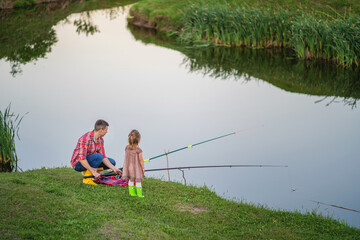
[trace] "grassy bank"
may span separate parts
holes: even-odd
[[[0,233],[3,239],[141,239],[316,239],[357,239],[360,235],[360,230],[345,225],[331,219],[322,217],[315,214],[305,214],[276,211],[223,199],[204,187],[185,186],[179,183],[165,182],[153,179],[146,179],[143,184],[145,199],[129,198],[127,188],[100,186],[91,186],[82,184],[80,174],[69,168],[35,170],[22,173],[0,173],[0,219]]]
[[[321,0],[311,1],[307,0],[303,1],[293,0],[270,0],[266,1],[256,0],[229,0],[225,1],[222,0],[218,1],[211,1],[211,3],[219,3],[223,5],[227,5],[232,8],[240,6],[247,6],[250,8],[281,8],[285,10],[294,12],[299,11],[306,13],[322,12],[333,15],[335,10],[339,13],[344,14],[345,12],[355,14],[360,14],[360,2],[356,0],[348,0],[342,1],[330,0]],[[173,0],[142,0],[133,6],[132,10],[135,14],[139,14],[150,21],[156,21],[158,27],[166,27],[170,26],[176,29],[182,28],[184,24],[182,20],[184,10],[193,5],[204,3],[202,0],[183,0],[179,1]]]
[[[131,21],[136,25],[143,25],[155,28],[176,31],[183,43],[194,45],[214,44],[222,46],[258,48],[291,48],[299,59],[322,59],[333,62],[344,67],[359,66],[360,60],[360,19],[359,15],[360,3],[356,1],[347,1],[340,3],[336,1],[301,1],[267,1],[266,3],[234,0],[205,2],[201,1],[144,0],[134,5],[131,12],[134,17]]]

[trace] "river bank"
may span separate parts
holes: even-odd
[[[227,200],[220,197],[206,187],[185,186],[179,183],[169,182],[148,178],[143,183],[145,199],[129,198],[127,187],[89,186],[81,183],[81,175],[70,168],[56,168],[32,170],[21,173],[0,173],[0,202],[2,206],[0,213],[0,233],[4,239],[87,239],[91,238],[118,239],[132,239],[136,238],[149,239],[264,239],[357,239],[360,235],[360,230],[346,225],[327,217],[320,216],[314,212],[306,214],[295,212],[277,211],[246,203]]]
[[[129,22],[137,26],[142,26],[168,32],[172,35],[176,35],[183,44],[194,46],[207,46],[211,45],[232,47],[261,48],[283,48],[292,49],[296,57],[303,60],[312,60],[317,59],[331,62],[346,68],[359,66],[360,60],[360,38],[357,32],[360,25],[359,9],[360,5],[353,0],[344,4],[340,4],[335,1],[321,2],[323,1],[298,3],[290,1],[273,1],[265,3],[230,0],[226,2],[213,1],[205,3],[201,1],[182,1],[144,0],[134,5],[131,10],[131,18]]]
[[[34,5],[44,4],[51,3],[58,3],[65,2],[67,1],[55,0],[1,0],[0,5],[0,10],[3,9],[10,9],[17,8],[28,7]]]
[[[31,9],[37,6],[40,8],[45,8],[47,12],[54,11],[54,9],[59,9],[64,10],[64,13],[67,13],[67,8],[69,8],[69,5],[83,5],[85,6],[80,6],[78,10],[82,8],[86,9],[90,6],[100,8],[108,8],[111,6],[121,5],[125,5],[130,4],[137,1],[133,1],[125,0],[120,3],[117,1],[95,0],[0,0],[0,10],[9,11],[16,9],[20,9],[24,8],[26,13],[30,13],[35,11],[38,9]]]

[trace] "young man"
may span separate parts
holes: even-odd
[[[74,170],[83,172],[83,176],[90,176],[92,175],[96,178],[100,177],[99,172],[103,169],[110,169],[117,173],[121,173],[121,171],[115,167],[116,162],[112,159],[106,157],[104,147],[104,142],[103,137],[107,134],[109,124],[104,120],[97,120],[93,131],[87,133],[80,137],[72,155],[71,164]],[[83,181],[84,183],[89,184],[96,185],[91,178],[85,178]]]

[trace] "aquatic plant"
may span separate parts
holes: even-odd
[[[185,26],[181,40],[208,40],[213,42],[217,45],[234,46],[246,46],[254,48],[263,48],[273,46],[277,47],[290,46],[288,42],[290,25],[294,16],[288,11],[281,10],[249,8],[244,7],[230,8],[226,5],[206,7],[202,5],[193,5],[185,11],[183,21],[185,22]]]
[[[291,48],[299,59],[322,59],[333,62],[344,67],[359,66],[360,62],[360,16],[334,14],[336,17],[326,14],[319,13],[315,14],[303,13],[281,9],[270,9],[252,8],[240,6],[234,8],[227,5],[208,5],[203,3],[201,4],[195,4],[187,8],[184,13],[183,21],[185,25],[180,35],[179,39],[184,43],[203,46],[204,43],[220,46],[241,46],[253,48]]]
[[[15,141],[16,135],[19,139],[18,133],[20,124],[23,118],[18,115],[16,115],[10,111],[10,104],[3,113],[0,108],[0,171],[5,172],[18,171],[18,160],[15,145]]]

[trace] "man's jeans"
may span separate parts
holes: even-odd
[[[108,167],[104,165],[102,161],[103,159],[103,155],[99,153],[95,153],[87,156],[86,159],[91,167],[97,169],[95,168],[103,167],[103,169],[109,169]],[[77,171],[83,171],[88,170],[79,162],[76,164],[75,169]],[[108,158],[111,163],[115,166],[116,162],[112,158]]]

